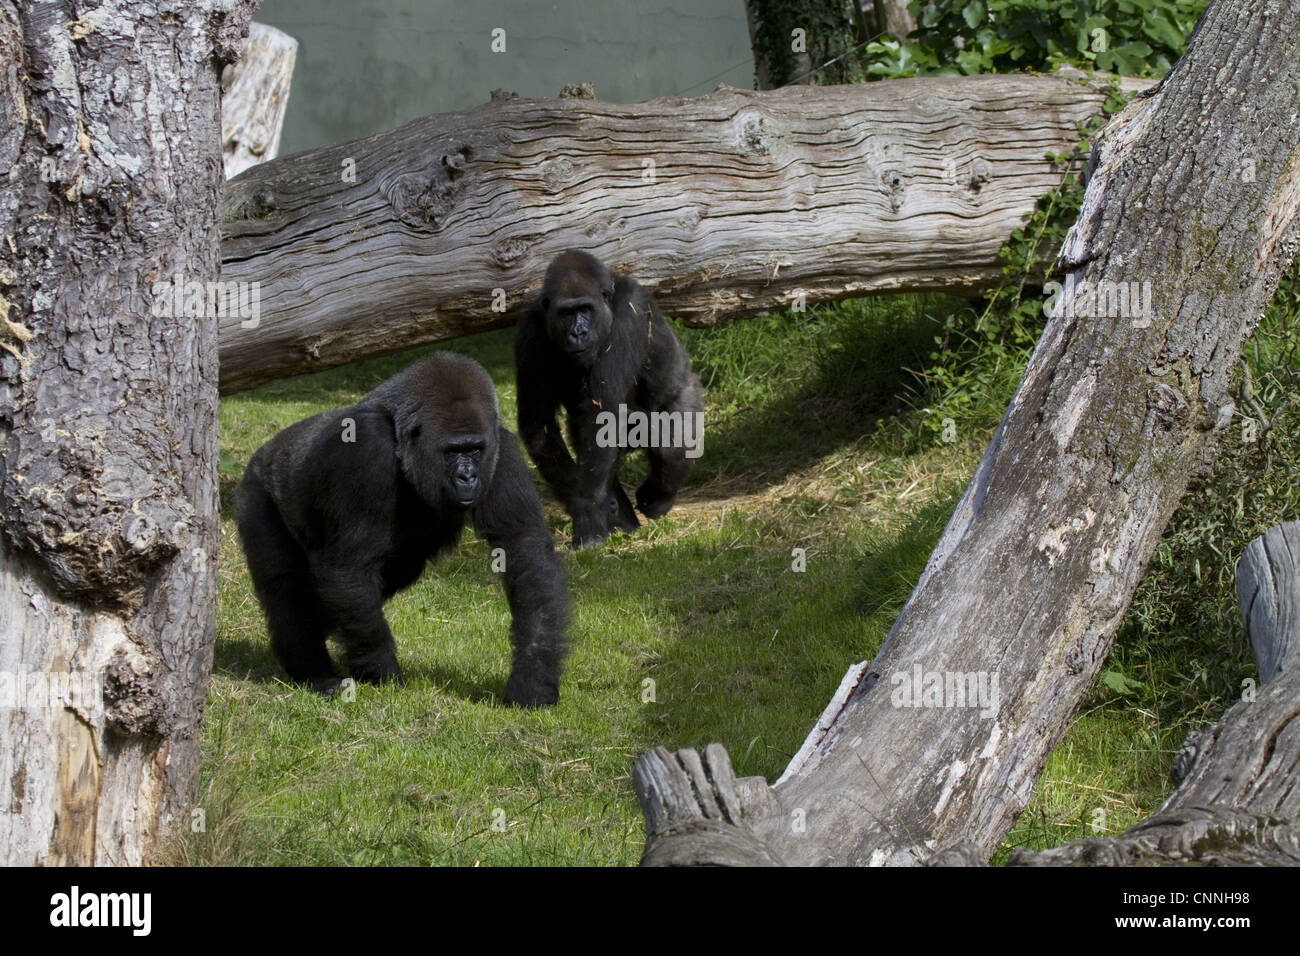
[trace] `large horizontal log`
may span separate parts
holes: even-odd
[[[221,320],[221,390],[225,393],[374,354],[510,324],[553,256],[566,248],[583,247],[652,288],[666,312],[698,325],[788,307],[802,296],[809,303],[877,292],[943,288],[971,293],[997,281],[999,247],[1060,175],[1045,158],[1077,144],[1080,124],[1100,115],[1107,84],[1078,77],[987,76],[905,80],[838,87],[794,87],[762,92],[724,89],[703,97],[621,105],[586,99],[531,100],[504,97],[471,111],[431,116],[379,136],[264,162],[228,182],[223,229],[223,281],[259,282],[259,311]]]

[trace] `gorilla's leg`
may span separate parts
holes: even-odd
[[[375,565],[370,563],[356,565],[337,558],[314,556],[312,570],[320,598],[338,629],[351,675],[357,680],[375,683],[400,677],[396,646],[382,611],[382,579]]]
[[[613,529],[629,532],[635,532],[640,526],[640,521],[619,480],[616,472],[612,479],[609,496],[611,511],[611,525]]]
[[[674,504],[677,493],[687,479],[693,467],[693,459],[686,456],[686,448],[680,445],[671,447],[648,448],[647,453],[650,465],[650,474],[636,492],[637,506],[646,517],[656,519],[667,513]],[[690,420],[693,429],[697,413],[703,411],[703,401],[698,380],[692,375],[693,380],[664,411],[681,412],[684,423]]]
[[[256,594],[266,614],[272,649],[277,659],[294,682],[310,684],[317,691],[328,693],[336,689],[340,682],[327,651],[325,640],[330,628],[329,616],[315,593],[306,556],[293,539],[257,475],[246,477],[239,490],[237,501],[237,520]]]

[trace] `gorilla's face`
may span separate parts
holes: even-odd
[[[397,454],[403,474],[424,501],[438,510],[476,509],[491,488],[498,456],[499,416],[491,380],[481,369],[445,362],[419,367],[423,373],[419,379],[401,382],[391,395],[375,393],[376,400],[391,409],[398,442]]]
[[[474,507],[478,502],[484,486],[484,477],[481,473],[487,444],[483,437],[478,435],[450,437],[444,444],[443,450],[444,500],[467,509]]]
[[[601,263],[586,253],[571,251],[558,256],[548,270],[543,287],[541,306],[544,312],[547,337],[563,353],[579,364],[586,365],[593,361],[598,351],[608,340],[612,324],[611,307],[614,295],[614,278]]]

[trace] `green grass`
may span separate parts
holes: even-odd
[[[935,343],[965,304],[942,297],[894,296],[680,332],[710,393],[705,452],[679,505],[666,519],[564,559],[574,600],[573,651],[556,709],[525,713],[499,705],[509,664],[508,613],[484,545],[467,535],[458,550],[386,606],[407,679],[400,686],[359,687],[354,700],[326,700],[285,683],[270,653],[231,520],[230,498],[250,454],[276,431],[306,415],[353,401],[427,348],[273,385],[221,402],[222,530],[218,634],[198,796],[207,827],[176,840],[168,858],[180,863],[299,864],[623,865],[639,858],[644,830],[629,778],[633,762],[647,748],[725,744],[739,775],[778,776],[851,663],[873,656],[909,593],[990,436],[1019,371],[1000,368],[979,381],[995,383],[964,403],[956,443],[935,440],[924,376]],[[1294,433],[1296,303],[1282,294],[1251,354],[1258,403],[1278,412],[1274,428],[1252,445],[1229,442],[1220,468],[1175,518],[1130,613],[1104,674],[1042,775],[1029,810],[1007,839],[1007,846],[1047,846],[1103,829],[1120,830],[1152,812],[1169,792],[1169,760],[1187,731],[1217,718],[1251,670],[1231,587],[1234,560],[1251,536],[1295,509],[1297,456],[1283,437]],[[513,428],[515,410],[510,331],[448,343],[484,363],[498,388],[504,420]],[[557,542],[567,540],[565,515],[544,495]],[[807,571],[791,571],[793,548],[807,549]]]

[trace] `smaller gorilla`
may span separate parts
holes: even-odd
[[[573,517],[574,547],[596,543],[616,530],[634,531],[641,524],[618,479],[619,459],[627,447],[646,447],[651,473],[635,494],[638,508],[649,518],[659,518],[670,510],[693,465],[691,450],[680,439],[695,432],[702,440],[703,399],[701,382],[691,370],[689,357],[663,318],[652,296],[631,277],[613,275],[596,257],[572,249],[557,256],[548,268],[540,296],[520,321],[516,336],[516,358],[520,436],[545,480]],[[635,419],[676,423],[678,438],[664,443],[629,441],[621,447],[603,438],[603,430],[615,415],[620,422]],[[566,409],[569,438],[578,460],[571,458],[556,418],[559,407]]]
[[[283,429],[252,456],[236,496],[236,520],[256,593],[265,612],[273,651],[291,678],[329,695],[341,684],[326,649],[326,637],[337,630],[353,677],[373,682],[400,677],[395,645],[381,608],[385,599],[415,582],[428,560],[456,544],[468,516],[477,534],[504,554],[504,586],[512,617],[513,664],[504,700],[527,707],[555,704],[566,643],[568,600],[562,569],[535,487],[512,434],[500,426],[492,381],[477,362],[451,353],[435,353],[378,386],[355,405],[316,415]]]

